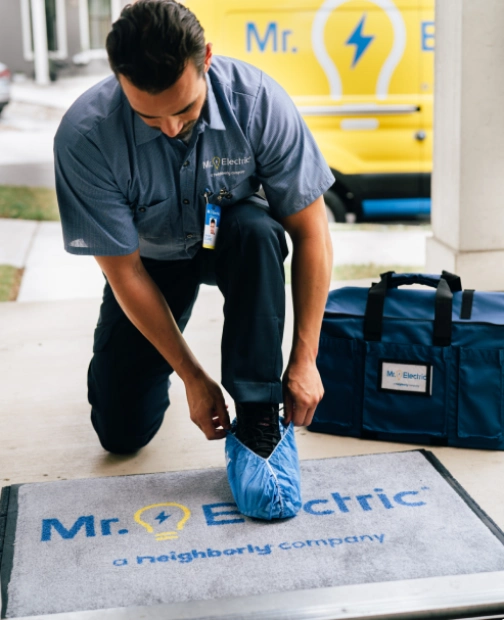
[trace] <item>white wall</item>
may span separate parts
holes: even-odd
[[[466,288],[504,289],[504,251],[504,36],[504,2],[499,0],[438,0],[436,4],[435,102],[434,119],[434,164],[432,190],[432,214],[433,236],[427,243],[427,272],[436,272],[445,269],[459,273]]]

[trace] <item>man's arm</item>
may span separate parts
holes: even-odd
[[[157,286],[146,271],[138,251],[125,256],[99,256],[95,257],[106,277],[122,310],[139,331],[152,343],[184,382],[192,421],[202,430],[208,439],[217,439],[224,438],[226,434],[224,429],[229,428],[230,422],[221,389],[205,372],[189,348],[178,327],[167,303]]]
[[[316,365],[316,361],[322,320],[330,283],[332,266],[332,247],[323,197],[321,195],[317,200],[299,212],[280,220],[293,241],[292,278],[292,288],[294,312],[294,327],[293,342],[289,362],[283,377],[285,414],[286,422],[293,421],[296,426],[303,426],[311,423],[316,407],[322,398],[324,391]]]

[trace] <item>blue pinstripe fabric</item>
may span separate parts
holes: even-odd
[[[224,187],[228,196],[221,201],[222,206],[231,205],[253,195],[263,184],[273,217],[286,216],[297,212],[312,202],[334,183],[334,178],[291,99],[279,85],[261,71],[243,62],[223,57],[214,57],[207,79],[208,91],[207,101],[189,143],[170,138],[145,124],[132,110],[115,77],[109,77],[82,95],[67,112],[57,132],[54,143],[56,184],[66,251],[75,254],[98,255],[126,255],[140,247],[141,256],[162,260],[192,258],[201,246],[205,211],[204,188],[210,188],[212,201]]]

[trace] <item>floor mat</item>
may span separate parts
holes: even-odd
[[[412,451],[308,461],[301,461],[303,508],[295,518],[276,522],[259,522],[239,515],[232,498],[224,469],[219,469],[17,485],[3,489],[0,512],[2,619],[36,614],[189,601],[301,589],[504,570],[504,535],[429,451]]]

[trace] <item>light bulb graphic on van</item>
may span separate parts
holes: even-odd
[[[340,100],[343,95],[342,80],[339,72],[325,45],[325,30],[327,22],[334,11],[343,4],[348,4],[350,0],[326,0],[315,15],[311,34],[312,46],[314,53],[328,80],[331,99]],[[376,83],[376,99],[386,99],[393,74],[403,55],[406,47],[406,29],[402,15],[392,0],[369,0],[370,3],[374,4],[384,11],[391,23],[393,30],[393,43],[392,48],[381,68]],[[347,40],[347,44],[355,45],[356,53],[354,64],[358,53],[362,54],[370,43],[371,37],[363,35],[364,20],[362,20]]]
[[[149,533],[154,534],[157,541],[174,540],[178,538],[179,532],[183,529],[191,514],[190,510],[185,506],[172,502],[164,502],[150,505],[142,508],[135,513],[134,520],[146,529]],[[171,510],[164,510],[171,507]],[[151,511],[146,515],[147,511]],[[166,528],[174,528],[169,530]]]

